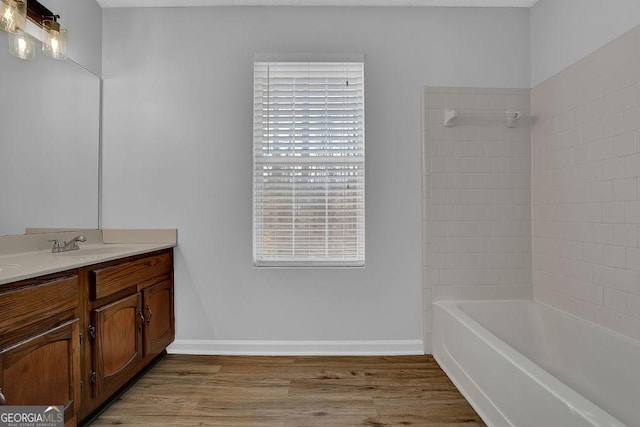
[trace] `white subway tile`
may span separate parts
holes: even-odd
[[[445,95],[445,108],[450,109],[459,109],[460,107],[460,96],[457,94],[452,94],[450,93]]]
[[[638,226],[633,224],[613,224],[613,244],[619,246],[629,247],[634,248],[638,246]],[[628,258],[627,260],[627,268],[628,266]]]
[[[591,143],[591,160],[600,160],[610,158],[612,157],[613,149],[612,139],[608,138],[603,139],[599,139]]]
[[[568,312],[592,322],[595,321],[595,308],[596,306],[591,303],[579,299],[569,298],[569,305],[566,309]]]
[[[614,268],[612,271],[612,277],[613,281],[612,284],[613,288],[629,293],[631,292],[635,292],[638,287],[638,284],[640,280],[640,272],[635,271],[627,269]]]
[[[576,213],[575,220],[582,222],[586,222],[597,223],[601,222],[602,216],[602,208],[601,204],[597,203],[582,203],[578,208]]]
[[[589,302],[593,304],[602,305],[604,304],[604,292],[603,287],[592,284],[593,283],[579,281],[574,279],[565,279],[568,281],[568,285],[567,289],[571,295],[581,300]]]
[[[444,270],[440,270],[440,285],[442,285],[451,286],[455,284],[455,270],[445,269]]]
[[[447,230],[448,226],[447,221],[431,221],[430,227],[431,229],[431,234],[432,238],[437,237],[448,237],[448,233]]]
[[[617,76],[620,80],[620,87],[629,87],[637,83],[640,72],[640,63],[634,60],[623,62],[623,65],[619,70],[620,72],[619,76]]]
[[[613,192],[612,196],[614,201],[627,201],[636,200],[637,194],[637,178],[627,178],[613,181]]]
[[[630,270],[640,271],[640,249],[636,248],[626,248],[626,264],[627,268],[632,269]]]
[[[625,223],[625,206],[623,202],[611,202],[607,203],[602,203],[602,223],[612,224]]]
[[[573,223],[571,228],[574,239],[581,242],[593,242],[593,232],[591,224],[585,223]],[[600,257],[601,260],[601,254]]]
[[[605,180],[620,179],[625,177],[624,168],[624,157],[615,157],[608,159],[601,161],[601,175],[592,180],[597,180],[601,179]],[[590,180],[589,177],[585,177],[585,180]],[[589,163],[588,165],[593,165],[593,163]]]
[[[623,112],[623,132],[634,131],[640,129],[640,107],[635,107],[627,110]]]
[[[462,299],[462,287],[458,286],[438,286],[432,288],[432,296],[434,301],[453,300],[458,300]]]
[[[625,156],[625,177],[640,177],[640,153],[631,155]]]
[[[508,172],[508,159],[504,158],[491,158],[492,166],[492,172],[495,173],[501,173]]]
[[[584,243],[583,248],[583,254],[584,260],[590,262],[598,264],[603,263],[603,256],[604,252],[603,245],[600,244]]]
[[[604,306],[609,309],[615,311],[623,313],[626,311],[626,298],[628,294],[614,289],[606,288],[604,290]]]
[[[602,133],[603,137],[610,137],[618,135],[623,132],[623,113],[614,113],[605,116],[601,119],[602,121]]]
[[[460,104],[460,108],[463,109],[475,109],[476,107],[476,95],[471,93],[464,93],[459,95]]]
[[[482,157],[484,158],[476,158],[476,164],[477,172],[484,173],[488,173],[492,172],[492,159],[490,158],[486,158]]]
[[[640,319],[640,295],[628,294],[626,296],[626,310],[627,314]]]
[[[458,141],[461,139],[462,133],[462,127],[460,126],[448,127],[441,126],[443,127],[436,126],[435,129],[439,129],[444,130],[444,134],[443,138],[446,140],[451,141]],[[453,147],[453,144],[449,145]]]
[[[631,201],[629,202],[625,202],[625,222],[628,223],[636,224],[640,223],[640,201]]]
[[[593,272],[593,283],[600,285],[604,287],[613,287],[613,282],[614,268],[598,264],[593,264],[592,268]]]
[[[609,181],[601,181],[597,182],[593,182],[591,185],[591,194],[590,201],[599,202],[606,202],[612,200],[612,183]],[[633,198],[635,198],[635,180],[633,180],[633,191]]]
[[[616,156],[625,156],[631,154],[636,153],[636,132],[632,131],[619,135],[613,137],[612,155]]]
[[[582,143],[589,143],[597,140],[602,137],[602,124],[599,120],[594,122],[590,122],[586,124],[581,127],[581,139]],[[640,125],[638,128],[631,129],[629,130],[634,130],[640,128]]]
[[[595,121],[611,113],[612,109],[612,96],[604,96],[589,103],[590,113],[590,120]]]
[[[428,106],[430,109],[434,109],[443,110],[446,106],[445,100],[446,94],[442,93],[432,93],[427,95]],[[439,123],[441,122],[436,122]]]
[[[617,112],[621,112],[633,108],[636,104],[636,95],[635,91],[631,88],[624,88],[613,94],[612,102],[613,100],[613,111]]]
[[[446,163],[446,172],[452,173],[463,172],[464,170],[462,166],[462,158],[460,157],[446,157],[441,160]]]
[[[613,226],[610,224],[593,224],[593,238],[595,243],[600,243],[610,245],[613,243]]]
[[[506,110],[514,110],[516,111],[528,108],[529,101],[528,98],[530,97],[523,95],[512,95],[506,95]]]
[[[430,167],[429,167],[431,174],[436,173],[448,172],[447,171],[447,167],[446,163],[443,159],[442,157],[435,157],[431,156],[431,160],[429,163]]]
[[[569,263],[568,267],[570,276],[582,281],[591,282],[593,281],[592,264],[580,261],[576,261],[574,260]]]
[[[603,260],[604,264],[613,267],[622,268],[626,268],[626,248],[617,246],[607,245],[603,245]]]
[[[630,316],[617,313],[616,322],[617,330],[620,332],[637,340],[640,340],[640,319]]]
[[[491,97],[490,108],[493,110],[506,110],[506,99],[505,95],[492,95]]]

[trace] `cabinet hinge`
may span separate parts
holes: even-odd
[[[83,333],[79,333],[79,344],[82,345],[83,343]]]
[[[96,338],[96,330],[95,326],[89,325],[88,330],[89,338],[92,340]]]
[[[96,372],[94,371],[90,371],[89,374],[89,379],[91,384],[95,384],[96,382]]]
[[[84,391],[84,381],[81,380],[80,383],[80,389],[81,395]]]

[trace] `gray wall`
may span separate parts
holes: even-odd
[[[295,342],[320,342],[318,349],[329,351],[328,341],[360,342],[362,351],[372,350],[376,341],[382,341],[382,349],[415,350],[422,340],[420,88],[425,85],[529,88],[529,12],[525,9],[433,8],[220,8],[105,9],[103,56],[104,98],[103,227],[178,227],[179,235],[176,270],[178,347],[201,351],[257,351],[285,349],[276,343],[267,347],[263,340]],[[254,53],[288,53],[358,53],[365,54],[367,166],[367,264],[365,269],[256,269],[251,266],[252,64]]]
[[[640,0],[539,0],[531,9],[531,87],[535,86],[634,27],[640,23]]]

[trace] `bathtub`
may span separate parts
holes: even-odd
[[[529,301],[478,301],[474,302],[434,302],[433,353],[437,361],[458,388],[489,426],[541,427],[640,426],[640,342],[625,337],[614,332],[545,305]]]

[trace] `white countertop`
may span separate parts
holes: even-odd
[[[80,243],[80,249],[78,250],[55,254],[48,250],[18,253],[0,256],[0,285],[26,279],[85,266],[169,248],[175,247],[175,243]]]

